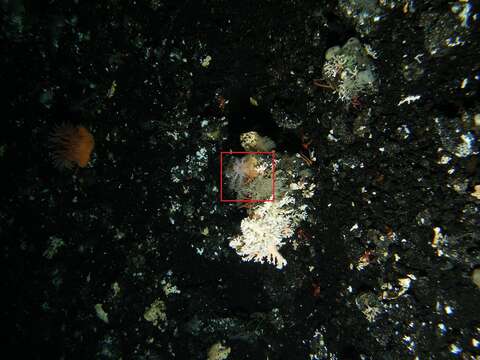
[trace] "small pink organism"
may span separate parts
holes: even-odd
[[[238,190],[245,184],[251,181],[260,174],[260,170],[258,168],[258,161],[255,157],[251,155],[240,157],[235,157],[228,167],[226,172],[226,176],[229,180],[229,185],[230,189],[234,190]]]

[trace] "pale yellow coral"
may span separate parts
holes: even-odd
[[[267,152],[273,150],[276,146],[273,140],[268,137],[264,137],[254,131],[243,133],[240,136],[240,141],[242,146],[246,151],[250,151]]]

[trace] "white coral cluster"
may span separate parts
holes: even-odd
[[[364,93],[374,92],[376,84],[375,68],[369,57],[372,51],[368,52],[358,39],[354,38],[350,38],[345,45],[332,47],[328,49],[325,55],[325,62],[323,68],[323,75],[328,84],[333,87],[333,91],[337,94],[340,100],[344,102],[348,102]]]
[[[306,205],[294,208],[295,199],[287,193],[282,199],[276,202],[267,202],[255,208],[249,217],[242,220],[241,225],[242,234],[235,237],[231,240],[230,245],[241,256],[244,261],[254,261],[262,263],[266,261],[274,265],[279,269],[283,268],[287,262],[284,257],[280,254],[279,250],[283,245],[285,240],[294,234],[294,232],[299,223],[306,218]]]

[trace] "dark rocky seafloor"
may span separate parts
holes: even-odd
[[[4,105],[0,127],[0,162],[2,177],[0,212],[3,354],[13,351],[14,359],[309,359],[480,359],[480,197],[477,138],[480,134],[480,65],[479,2],[434,0],[242,1],[203,0],[71,1],[5,0],[1,1],[1,79]],[[241,151],[239,135],[253,130],[276,141],[278,154],[295,158],[313,173],[314,196],[304,199],[309,215],[280,250],[288,263],[281,271],[268,263],[246,262],[228,245],[247,213],[245,207],[219,202],[220,151]],[[64,123],[83,125],[93,133],[96,145],[88,167],[59,171],[52,163],[49,139],[54,127]],[[331,81],[323,75],[327,49],[345,44],[354,36],[368,54],[350,63],[352,75],[365,60],[374,72],[375,84],[339,99],[340,76],[332,70]]]

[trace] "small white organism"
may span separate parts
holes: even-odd
[[[263,263],[266,261],[274,265],[279,269],[283,268],[287,262],[284,257],[280,254],[279,250],[283,245],[286,239],[293,235],[296,228],[300,222],[306,218],[306,205],[298,207],[291,206],[296,200],[287,193],[282,199],[276,202],[267,202],[257,207],[252,211],[251,216],[242,220],[241,225],[242,234],[235,237],[230,241],[230,245],[241,256],[244,261],[253,261]]]

